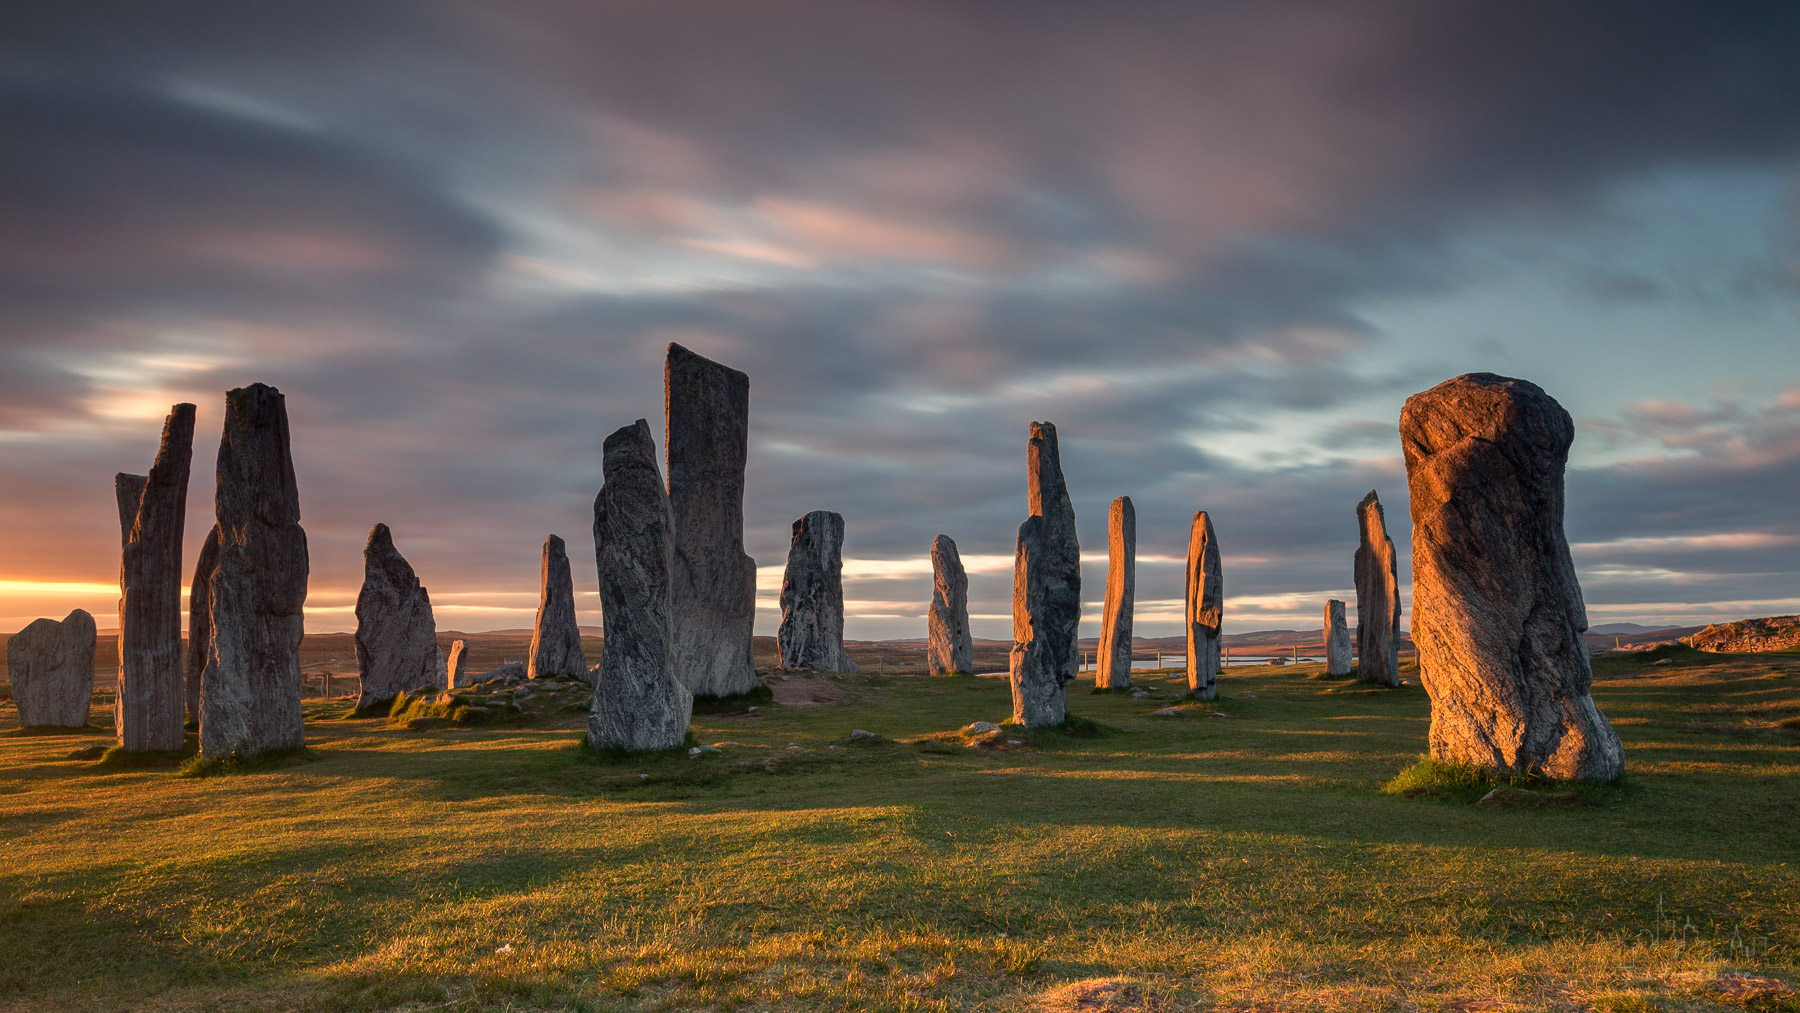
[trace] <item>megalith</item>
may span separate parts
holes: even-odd
[[[188,636],[185,688],[187,723],[198,730],[201,714],[202,677],[211,655],[211,623],[210,578],[217,565],[219,530],[215,523],[204,539],[195,567],[189,589]]]
[[[211,625],[208,663],[202,675],[200,735],[202,754],[210,758],[251,757],[303,748],[300,657],[309,566],[307,539],[302,528],[284,396],[276,388],[258,383],[228,391],[222,440],[217,460],[215,506],[218,537],[217,559],[209,578]]]
[[[1397,646],[1399,633],[1400,613],[1396,552],[1385,526],[1385,513],[1376,492],[1372,489],[1357,506],[1361,542],[1354,556],[1354,577],[1357,594],[1357,675],[1360,680],[1390,687],[1399,686]]]
[[[388,525],[376,523],[367,538],[364,551],[365,576],[356,605],[358,624],[354,639],[360,678],[360,693],[354,708],[360,713],[383,709],[404,692],[448,688],[438,670],[435,621],[427,589],[421,584],[410,564],[395,546]]]
[[[1135,509],[1129,497],[1121,496],[1114,500],[1109,511],[1109,566],[1102,618],[1102,629],[1096,656],[1095,685],[1096,689],[1118,689],[1130,686],[1133,657],[1133,621],[1135,586]]]
[[[87,726],[94,681],[94,663],[97,636],[94,618],[86,610],[75,609],[59,622],[41,617],[7,640],[7,666],[12,695],[21,728],[82,728]]]
[[[1187,628],[1186,645],[1186,664],[1190,695],[1199,700],[1215,700],[1217,678],[1221,669],[1223,593],[1221,556],[1213,526],[1207,511],[1198,511],[1192,521],[1188,555],[1185,615]]]
[[[445,687],[452,690],[460,688],[468,684],[468,651],[466,643],[462,638],[451,641],[445,663]]]
[[[1010,655],[1009,673],[1014,706],[1013,721],[1028,727],[1061,725],[1066,719],[1065,686],[1076,677],[1079,665],[1080,564],[1074,512],[1062,472],[1055,426],[1047,422],[1031,422],[1028,443],[1028,518],[1019,529],[1015,557],[1013,608],[1013,644]]]
[[[587,680],[587,670],[575,607],[570,564],[563,539],[554,534],[549,534],[542,549],[540,603],[535,620],[528,662],[529,678],[552,676]]]
[[[743,500],[748,442],[749,377],[673,343],[668,347],[665,370],[665,401],[667,484],[675,531],[673,600],[677,658],[683,681],[696,696],[719,697],[742,694],[759,688],[752,659],[757,567],[743,547]]]
[[[166,419],[156,457],[147,476],[116,475],[115,488],[121,523],[121,555],[115,731],[120,748],[132,752],[174,752],[183,748],[185,677],[181,623],[182,545],[195,420],[194,404],[175,404]]]
[[[691,721],[693,696],[680,678],[675,644],[673,606],[674,525],[669,500],[657,464],[655,443],[646,419],[611,434],[603,443],[603,484],[597,504],[595,523],[604,632],[602,655],[590,713],[587,741],[591,748],[636,751],[671,749],[682,746]]]
[[[780,597],[782,619],[778,631],[779,668],[794,670],[803,669],[838,672],[854,672],[858,669],[843,648],[844,611],[841,572],[841,550],[844,533],[843,516],[831,511],[813,511],[795,521]]]
[[[973,672],[972,641],[968,612],[968,579],[956,544],[948,535],[940,534],[933,539],[931,551],[933,570],[933,598],[928,612],[927,663],[930,676]]]
[[[1344,601],[1337,599],[1329,599],[1325,607],[1323,628],[1326,675],[1333,677],[1346,677],[1352,672],[1352,641],[1347,625]]]
[[[1399,421],[1411,499],[1414,585],[1412,630],[1423,684],[1431,697],[1430,756],[1438,761],[1471,764],[1514,775],[1593,781],[1616,778],[1625,769],[1621,742],[1590,697],[1592,674],[1583,636],[1588,622],[1564,530],[1564,469],[1574,434],[1572,419],[1559,403],[1532,382],[1476,372],[1455,378],[1407,399]]]

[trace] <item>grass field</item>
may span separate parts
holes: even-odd
[[[1071,711],[1100,725],[1097,735],[1038,734],[1017,747],[969,748],[953,730],[1009,711],[1003,679],[847,677],[782,688],[779,698],[826,701],[695,717],[700,742],[731,742],[717,755],[602,762],[577,749],[579,715],[533,725],[400,731],[379,720],[344,720],[326,700],[309,704],[310,762],[204,779],[66,758],[110,735],[0,738],[0,1009],[61,1010],[957,1010],[1800,1010],[1800,655],[1713,657],[1680,650],[1670,665],[1602,657],[1595,694],[1627,742],[1629,783],[1539,807],[1478,809],[1465,791],[1405,797],[1382,790],[1423,751],[1428,703],[1416,685],[1389,692],[1318,679],[1316,666],[1231,670],[1218,703],[1152,716],[1177,701],[1178,684],[1150,681],[1165,700],[1071,690]],[[854,727],[883,739],[851,744]]]

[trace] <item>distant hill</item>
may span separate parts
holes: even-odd
[[[1632,635],[1662,632],[1681,628],[1673,624],[1648,626],[1629,622],[1618,622],[1592,627],[1587,631],[1592,634],[1615,635]]]

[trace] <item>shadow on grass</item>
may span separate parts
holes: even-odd
[[[112,733],[113,729],[109,726],[101,726],[90,724],[76,727],[44,725],[36,726],[22,726],[0,733],[0,737],[17,738],[88,735]]]
[[[319,756],[308,747],[302,746],[295,749],[271,752],[245,758],[234,752],[224,757],[209,757],[194,755],[179,767],[178,775],[185,778],[201,778],[262,773],[318,761]]]
[[[1531,797],[1546,805],[1569,804],[1592,806],[1613,806],[1635,801],[1644,795],[1643,787],[1625,776],[1604,782],[1558,781],[1537,777],[1505,773],[1471,764],[1449,763],[1423,756],[1417,763],[1401,772],[1382,786],[1382,793],[1409,798],[1426,798],[1466,805],[1475,803],[1497,789],[1508,789],[1512,794],[1510,808],[1527,808]]]

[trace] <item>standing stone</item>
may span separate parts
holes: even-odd
[[[182,541],[195,419],[194,404],[175,404],[167,417],[156,457],[148,476],[118,475],[115,481],[122,535],[115,729],[119,746],[130,752],[178,752],[183,746],[185,693],[181,615]]]
[[[420,583],[412,567],[394,545],[388,525],[376,523],[369,534],[364,550],[365,576],[356,606],[358,625],[354,640],[360,677],[360,693],[354,709],[363,714],[385,707],[404,692],[446,688],[438,669],[435,621],[427,589]]]
[[[1385,514],[1375,490],[1371,490],[1358,505],[1357,511],[1361,536],[1354,558],[1354,576],[1357,592],[1357,673],[1360,680],[1390,687],[1399,686],[1397,649],[1400,617],[1396,551],[1385,527]]]
[[[790,670],[803,669],[838,672],[854,672],[858,669],[843,648],[844,609],[841,576],[841,549],[844,532],[843,516],[830,511],[813,511],[795,521],[780,598],[782,618],[778,633],[779,667]]]
[[[1133,621],[1135,586],[1135,509],[1129,497],[1121,496],[1114,500],[1109,512],[1109,568],[1102,620],[1103,624],[1096,659],[1095,685],[1097,689],[1118,689],[1130,686],[1133,657]]]
[[[87,726],[94,681],[94,660],[97,640],[95,622],[90,613],[77,608],[60,622],[40,617],[8,640],[7,649],[9,681],[21,728],[82,728]]]
[[[591,748],[636,751],[671,749],[682,745],[691,721],[693,696],[680,679],[674,636],[672,590],[674,527],[668,498],[657,464],[655,444],[646,419],[612,433],[604,442],[603,481],[595,521],[604,630],[602,657],[590,714],[587,741]]]
[[[1075,678],[1079,666],[1080,566],[1074,513],[1061,469],[1056,430],[1050,422],[1031,422],[1028,446],[1028,518],[1019,529],[1014,569],[1013,636],[1009,670],[1014,705],[1013,720],[1029,728],[1061,725],[1066,719],[1065,686]]]
[[[928,616],[928,671],[930,675],[969,673],[973,671],[972,640],[968,614],[968,579],[955,542],[948,535],[938,534],[932,544],[931,555],[934,579],[934,593]]]
[[[215,523],[203,542],[190,585],[186,679],[185,691],[187,720],[194,729],[198,729],[201,717],[202,676],[211,654],[211,623],[210,576],[216,567],[219,544],[219,530]]]
[[[1511,774],[1582,780],[1609,780],[1624,772],[1622,744],[1591,698],[1591,669],[1583,637],[1588,622],[1563,527],[1564,499],[1563,473],[1574,432],[1571,417],[1554,399],[1532,383],[1485,373],[1463,375],[1407,399],[1399,426],[1407,465],[1413,523],[1414,597],[1413,635],[1418,648],[1422,681],[1431,698],[1430,757],[1444,762],[1471,764]]]
[[[736,696],[759,688],[752,659],[756,588],[756,564],[743,548],[743,498],[747,452],[749,383],[746,375],[671,343],[667,353],[665,375],[668,493],[675,528],[673,601],[675,610],[676,650],[683,681],[697,697]]]
[[[468,680],[467,664],[468,654],[466,642],[460,638],[451,642],[445,664],[445,676],[444,686],[448,689],[457,689],[467,684]]]
[[[1199,511],[1194,517],[1191,529],[1187,568],[1186,622],[1187,626],[1186,662],[1189,688],[1193,697],[1203,700],[1215,699],[1217,677],[1221,669],[1221,637],[1223,604],[1222,563],[1215,533],[1207,511]]]
[[[1324,638],[1326,674],[1331,677],[1344,677],[1350,674],[1352,666],[1352,643],[1345,616],[1345,601],[1330,598],[1327,603],[1324,614]]]
[[[310,559],[302,526],[284,397],[277,389],[260,383],[229,391],[216,472],[217,561],[210,575],[211,632],[208,663],[202,676],[200,737],[202,754],[210,758],[250,757],[303,748],[300,656]]]
[[[571,571],[564,541],[554,534],[549,534],[542,550],[540,605],[536,617],[528,662],[528,675],[533,679],[551,676],[587,680],[587,669],[575,607]]]

